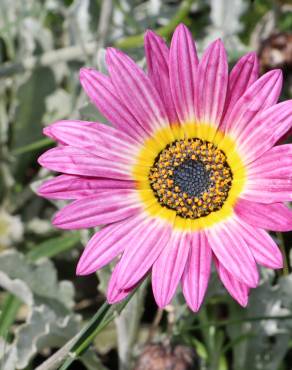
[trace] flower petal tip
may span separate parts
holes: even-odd
[[[275,262],[273,266],[270,267],[273,269],[283,269],[284,267],[283,258],[279,261]]]
[[[91,70],[93,69],[82,67],[79,71],[79,77],[81,82],[88,79],[88,76],[89,78],[91,74]]]
[[[48,126],[42,129],[44,130],[42,131],[44,135],[49,137],[53,139],[54,139],[54,136],[52,132],[52,127],[50,127],[53,125]]]
[[[146,40],[150,38],[154,38],[153,37],[155,38],[157,36],[155,32],[150,29],[147,29],[144,34],[144,39]]]
[[[282,81],[283,79],[283,73],[281,69],[274,69],[270,71],[265,74],[265,76],[266,76],[272,79],[275,79],[275,82],[279,80]]]
[[[52,225],[58,228],[63,229],[71,229],[67,227],[66,228],[66,223],[64,223],[64,221],[62,217],[62,216],[57,213],[53,218],[52,221]]]
[[[42,154],[37,160],[37,161],[40,166],[46,167],[46,152]]]
[[[167,305],[167,303],[165,303],[162,301],[157,301],[156,297],[155,300],[157,305],[160,309],[164,309]]]
[[[175,32],[187,32],[189,33],[190,31],[187,26],[183,23],[179,23],[175,30]]]
[[[37,195],[38,195],[42,197],[46,197],[46,195],[50,192],[48,191],[47,190],[47,185],[46,187],[45,183],[41,184],[36,190]]]
[[[247,61],[252,62],[257,59],[257,55],[256,52],[253,51],[248,53],[247,52],[246,57]]]
[[[188,305],[189,309],[195,313],[198,313],[201,307],[201,303],[197,305],[190,305],[188,302]]]
[[[122,296],[121,298],[120,295],[114,294],[108,292],[107,295],[107,302],[110,304],[115,304],[121,301],[122,300],[123,300]]]
[[[247,307],[248,303],[248,297],[245,298],[247,299],[238,300],[238,302],[240,305],[241,306],[244,308]]]
[[[106,59],[113,59],[111,58],[124,54],[121,51],[115,48],[111,47],[107,47],[106,50]]]
[[[92,272],[88,272],[88,268],[85,267],[82,260],[80,259],[77,266],[76,271],[76,275],[79,276],[83,276],[88,275]]]
[[[255,277],[248,282],[247,285],[251,288],[256,288],[259,284],[259,275],[256,277]]]

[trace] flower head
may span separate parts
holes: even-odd
[[[108,290],[108,302],[115,302],[124,298],[149,272],[152,276],[152,287],[157,304],[162,308],[171,301],[180,282],[188,306],[195,311],[199,309],[205,294],[213,260],[221,280],[231,295],[243,306],[247,305],[249,290],[258,285],[259,278],[257,264],[276,269],[282,267],[282,256],[274,241],[265,230],[284,231],[292,229],[291,211],[282,203],[292,199],[291,167],[292,163],[292,144],[273,146],[292,125],[292,100],[277,104],[282,84],[281,70],[274,70],[258,78],[258,62],[254,52],[243,56],[228,75],[228,65],[224,46],[220,40],[213,42],[207,49],[199,62],[191,34],[184,25],[179,25],[175,31],[169,49],[161,37],[150,31],[145,36],[147,75],[125,54],[109,47],[106,54],[109,77],[91,69],[83,68],[80,72],[81,84],[91,100],[114,127],[94,122],[62,121],[45,128],[44,133],[59,142],[59,146],[44,153],[39,160],[42,166],[63,174],[43,184],[38,192],[44,197],[75,200],[56,214],[53,224],[62,229],[75,229],[104,225],[90,240],[78,263],[77,273],[83,275],[92,273],[120,256],[112,275]]]

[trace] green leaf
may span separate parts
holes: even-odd
[[[192,344],[196,350],[197,353],[202,359],[207,360],[208,356],[208,352],[204,344],[195,338],[192,338],[191,340]]]
[[[30,261],[36,261],[44,257],[53,257],[63,252],[67,251],[76,245],[80,240],[80,235],[77,233],[76,233],[63,237],[53,238],[49,240],[42,243],[29,252],[26,257]],[[8,294],[5,300],[0,317],[0,336],[5,336],[8,332],[10,327],[13,323],[17,314],[18,310],[22,304],[20,299],[12,294]]]
[[[27,255],[27,259],[31,261],[36,261],[41,258],[46,257],[51,258],[61,253],[69,250],[75,246],[80,240],[80,234],[76,233],[69,235],[50,239],[34,247]]]
[[[5,337],[6,337],[9,331],[10,326],[12,325],[15,319],[17,313],[22,303],[21,300],[11,294],[8,294],[5,299],[0,317],[0,336]]]
[[[54,75],[51,69],[47,67],[41,67],[34,70],[34,72],[26,82],[18,88],[17,97],[19,103],[16,110],[15,121],[12,127],[12,132],[11,149],[15,151],[21,147],[30,145],[43,138],[42,131],[42,125],[43,117],[46,111],[45,100],[48,95],[52,94],[56,87]],[[26,152],[26,154],[18,157],[14,169],[17,178],[20,179],[25,176],[29,166],[35,163],[36,159],[30,153]]]

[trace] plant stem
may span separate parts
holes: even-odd
[[[132,357],[132,350],[137,340],[139,329],[139,325],[143,311],[144,305],[144,301],[147,285],[148,287],[148,279],[146,279],[135,296],[127,306],[120,316],[116,318],[115,322],[117,329],[118,351],[119,359],[119,370],[129,370]]]
[[[276,233],[279,241],[279,246],[281,250],[283,257],[283,269],[282,271],[284,276],[290,275],[289,274],[289,267],[288,260],[285,247],[285,243],[283,235],[281,232],[278,232]]]
[[[120,303],[115,305],[109,305],[106,301],[97,312],[83,328],[80,332],[62,347],[51,357],[40,365],[36,370],[51,370],[55,369],[65,360],[63,364],[60,368],[60,370],[66,370],[79,356],[85,352],[96,336],[98,334],[121,312],[136,292],[138,288],[136,288],[131,294]]]
[[[174,17],[170,20],[168,24],[159,28],[154,31],[161,36],[166,37],[170,35],[177,25],[186,17],[190,10],[192,4],[195,0],[183,0],[179,9]],[[143,45],[144,37],[144,33],[138,35],[130,36],[123,39],[118,40],[113,44],[119,48],[134,48]]]
[[[10,328],[14,321],[18,311],[22,303],[18,298],[11,294],[9,292],[6,297],[3,305],[2,312],[0,318],[0,336],[5,337],[6,337],[8,333]]]
[[[49,138],[44,138],[22,147],[16,149],[12,151],[12,154],[15,155],[19,155],[24,154],[28,152],[34,151],[45,147],[51,144],[53,144],[53,140]]]

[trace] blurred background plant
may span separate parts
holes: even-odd
[[[62,232],[53,228],[50,223],[51,215],[62,205],[61,201],[48,202],[35,195],[38,183],[52,175],[38,166],[35,158],[53,143],[42,135],[42,128],[55,120],[73,118],[105,122],[80,89],[77,70],[84,65],[92,66],[106,73],[103,48],[109,45],[123,49],[143,66],[143,32],[150,27],[169,40],[177,23],[184,22],[189,26],[198,45],[199,53],[213,39],[221,37],[226,45],[231,66],[239,56],[250,50],[256,50],[260,59],[262,73],[273,68],[282,68],[286,79],[282,98],[292,98],[292,2],[279,0],[101,0],[0,0],[0,258],[0,368],[4,370],[25,369],[108,369],[165,370],[169,369],[252,370],[290,370],[292,365],[292,280],[290,254],[291,235],[274,234],[286,257],[285,269],[276,273],[262,269],[261,287],[252,292],[248,309],[242,309],[229,298],[215,276],[212,278],[207,299],[199,314],[189,312],[179,292],[170,306],[164,311],[156,309],[147,280],[125,303],[111,307],[106,304],[104,294],[110,272],[110,266],[95,275],[84,277],[75,277],[76,262],[83,247],[90,236],[88,232]]]

